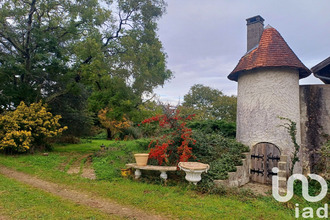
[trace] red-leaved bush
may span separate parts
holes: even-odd
[[[186,121],[191,120],[196,115],[180,116],[180,115],[178,110],[172,110],[168,108],[165,110],[165,114],[152,117],[144,120],[142,124],[154,123],[158,123],[159,127],[163,130],[164,134],[162,137],[153,139],[149,145],[150,151],[149,156],[150,160],[155,159],[159,165],[163,165],[164,163],[167,165],[176,165],[180,162],[186,162],[189,158],[193,157],[192,152],[192,148],[188,145],[197,143],[192,137],[192,130],[186,127]]]

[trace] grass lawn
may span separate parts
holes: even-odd
[[[94,140],[92,141],[74,145],[56,146],[54,150],[46,157],[41,154],[30,155],[8,156],[0,155],[0,164],[7,166],[26,173],[32,174],[42,179],[56,183],[64,184],[69,188],[89,192],[97,196],[114,200],[123,205],[132,205],[148,212],[162,214],[169,217],[187,219],[294,219],[294,205],[297,201],[301,207],[318,207],[317,204],[308,204],[299,197],[296,197],[288,203],[280,203],[274,200],[271,196],[265,197],[250,196],[250,194],[245,195],[244,192],[228,194],[224,196],[200,194],[193,190],[191,185],[184,183],[177,186],[165,186],[161,183],[157,184],[150,184],[120,177],[119,169],[124,167],[125,163],[133,158],[131,151],[136,152],[144,150],[142,146],[133,141],[119,142],[111,146],[105,155],[98,157],[94,157],[93,164],[98,180],[93,180],[85,179],[78,175],[70,175],[58,169],[70,160],[70,158],[76,158],[83,154],[90,153],[94,153],[99,150],[102,144],[108,146],[115,142],[100,140]],[[19,211],[22,216],[28,211],[23,210]],[[19,189],[25,186],[15,183]],[[44,207],[50,206],[46,201]]]
[[[41,190],[38,190],[27,185],[23,184],[11,179],[7,178],[0,174],[0,208],[0,214],[16,219],[104,219],[109,218],[109,216],[97,210],[93,210],[85,206],[76,204],[52,195]],[[118,217],[112,216],[113,219],[119,219]]]

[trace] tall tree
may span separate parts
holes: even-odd
[[[15,106],[22,100],[28,103],[35,102],[45,97],[50,97],[59,91],[64,92],[66,86],[60,83],[61,79],[70,80],[70,76],[66,76],[70,73],[70,60],[74,55],[70,50],[74,44],[80,41],[82,37],[82,32],[89,26],[96,25],[95,19],[98,17],[89,11],[96,11],[100,9],[95,1],[90,1],[86,0],[74,2],[69,0],[65,1],[53,0],[46,1],[30,0],[29,1],[21,0],[14,1],[6,0],[1,2],[0,25],[0,68],[3,87],[1,94],[7,101],[2,103],[3,107],[7,107]]]
[[[196,113],[196,119],[212,119],[225,120],[229,122],[235,122],[236,118],[237,100],[235,96],[229,96],[225,95],[219,90],[200,84],[194,84],[190,89],[188,93],[184,97],[183,108],[181,108],[183,112],[189,114]]]
[[[165,4],[163,0],[99,0],[5,0],[0,3],[0,103],[2,110],[15,108],[23,99],[27,104],[43,99],[59,114],[64,113],[63,120],[70,121],[78,119],[77,114],[82,112],[87,119],[88,115],[83,109],[87,106],[95,112],[106,107],[123,110],[129,104],[130,108],[137,108],[141,101],[144,94],[151,93],[156,86],[164,84],[173,74],[166,68],[166,56],[156,33],[157,27],[157,21],[165,11]],[[87,103],[80,105],[72,105],[77,99],[81,103]],[[120,97],[128,102],[117,102]],[[89,96],[89,106],[86,101]],[[114,99],[109,101],[109,96]],[[127,92],[123,93],[122,88]]]
[[[190,89],[188,93],[184,97],[184,101],[183,106],[193,107],[196,109],[201,109],[206,107],[208,108],[212,108],[213,104],[218,98],[218,97],[223,95],[224,94],[220,91],[207,86],[205,86],[201,84],[194,84]]]

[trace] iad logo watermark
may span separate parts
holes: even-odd
[[[287,193],[284,197],[279,194],[279,179],[277,175],[272,176],[272,194],[275,199],[280,202],[286,202],[290,200],[293,196],[293,185],[295,180],[300,180],[302,183],[302,194],[305,199],[310,202],[317,202],[322,200],[327,194],[328,187],[326,182],[321,176],[314,174],[310,174],[308,175],[310,178],[319,182],[321,186],[321,192],[316,196],[310,196],[308,192],[308,180],[304,175],[300,174],[294,174],[290,176],[287,182]],[[327,203],[322,207],[318,208],[316,211],[316,216],[319,218],[328,218],[328,205]],[[313,208],[309,207],[302,208],[302,218],[314,218],[314,212]],[[299,204],[296,204],[295,213],[295,217],[298,218],[300,217]],[[278,173],[279,169],[276,167],[272,168],[273,173]]]

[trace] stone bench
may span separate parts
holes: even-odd
[[[160,177],[161,178],[165,180],[166,180],[168,176],[167,176],[166,172],[171,171],[176,171],[177,169],[177,167],[175,166],[155,166],[153,165],[139,166],[135,163],[129,163],[131,164],[126,164],[126,167],[130,168],[134,168],[135,169],[135,173],[134,174],[136,179],[140,178],[141,174],[141,170],[146,170],[159,171],[161,172]]]

